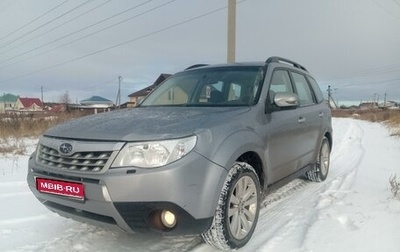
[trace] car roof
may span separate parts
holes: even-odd
[[[243,62],[228,63],[220,64],[196,64],[189,67],[184,70],[186,71],[196,69],[218,68],[221,67],[240,67],[244,66],[244,67],[248,66],[259,67],[266,66],[270,64],[275,64],[280,65],[280,66],[289,68],[303,71],[308,73],[307,69],[303,66],[291,60],[286,59],[281,57],[274,56],[269,58],[265,61]]]

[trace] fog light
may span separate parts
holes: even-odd
[[[171,212],[167,210],[163,210],[161,214],[161,220],[163,225],[167,228],[173,228],[176,224],[176,216]]]

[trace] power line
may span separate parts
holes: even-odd
[[[196,16],[174,24],[165,27],[138,37],[122,42],[88,54],[71,59],[57,64],[53,65],[40,69],[23,74],[18,76],[3,80],[0,80],[0,83],[2,83],[10,81],[28,76],[51,69],[73,62],[78,61],[91,56],[110,50],[130,43],[143,39],[162,32],[182,25],[215,13],[223,10],[228,8],[225,6],[220,8],[219,8],[209,12]],[[236,3],[242,3],[248,0],[243,0]]]
[[[106,30],[126,22],[158,9],[177,0],[171,0],[171,1],[164,3],[140,13],[128,18],[96,31],[91,33],[84,36],[68,42],[56,47],[21,60],[10,64],[5,66],[0,67],[0,69],[6,68],[17,63],[19,63],[26,60],[49,52],[71,44]],[[44,47],[58,41],[65,39],[65,38],[82,31],[94,26],[100,23],[115,17],[135,8],[137,8],[151,1],[151,0],[123,11],[110,17],[97,22],[81,29],[71,33],[63,36],[52,41],[30,50],[24,52],[12,57],[2,61],[0,63],[3,63],[19,57]]]
[[[395,0],[392,1],[394,2],[398,5],[400,6],[400,3]]]
[[[64,4],[70,0],[65,0],[65,1],[58,5],[54,7],[48,11],[41,15],[30,21],[24,25],[18,28],[12,32],[0,38],[0,41],[5,38],[17,32],[22,29],[31,24],[42,17],[53,11]]]
[[[388,14],[397,19],[400,20],[400,17],[396,15],[392,12],[387,9],[380,4],[382,3],[378,3],[376,0],[372,0],[373,3],[378,6]],[[396,1],[395,2],[398,4]]]
[[[388,83],[400,81],[400,78],[396,78],[394,79],[378,80],[363,82],[354,83],[342,85],[339,86],[343,88],[346,87],[348,87],[362,85],[371,84],[375,84],[379,83],[380,84],[384,83]]]
[[[392,72],[396,72],[400,71],[400,64],[393,64],[389,65],[372,68],[362,70],[344,73],[328,76],[324,77],[328,80],[336,79],[344,79],[357,77],[368,75],[372,75],[383,74]]]
[[[39,49],[56,42],[62,40],[75,34],[90,28],[101,23],[111,19],[122,14],[137,8],[148,3],[152,1],[153,0],[148,0],[148,1],[132,7],[114,15],[85,27],[63,36],[37,47],[19,54],[17,55],[2,61],[0,61],[0,63],[3,63],[19,57],[27,54],[31,52]],[[71,42],[71,41],[66,44],[69,44],[75,42],[92,35],[105,30],[112,27],[127,21],[142,15],[150,12],[161,7],[170,3],[177,0],[172,0],[168,2],[160,5],[147,11],[143,12],[139,14],[110,26],[100,30],[100,31],[92,33],[81,38],[79,38]],[[64,45],[60,46],[63,47]],[[53,49],[49,50],[52,51]]]
[[[59,25],[54,27],[51,29],[47,31],[27,40],[26,41],[8,49],[7,50],[8,53],[9,51],[19,47],[32,41],[35,39],[43,36],[73,21],[75,21],[79,18],[97,9],[110,2],[111,2],[111,0],[107,0],[107,1],[87,11],[82,13]],[[7,60],[4,61],[8,61],[8,58]]]
[[[45,23],[26,33],[7,43],[0,46],[0,49],[5,47],[19,40],[24,37],[49,24],[66,15],[72,12],[93,1],[94,0],[88,0],[70,10],[55,18]]]

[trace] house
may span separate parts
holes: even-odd
[[[107,99],[100,96],[93,96],[89,98],[81,101],[80,100],[80,104],[68,104],[68,110],[78,110],[82,111],[85,110],[91,113],[97,114],[99,112],[106,112],[111,110],[114,106],[113,102]]]
[[[42,101],[38,98],[26,98],[28,97],[23,98],[19,97],[17,100],[15,107],[15,111],[18,112],[34,112],[43,111],[43,105]]]
[[[11,94],[7,93],[9,94],[5,94],[2,96],[0,96],[0,113],[6,113],[11,111],[15,109],[16,103],[18,99],[18,96]]]
[[[379,105],[379,108],[386,109],[396,109],[398,106],[397,102],[393,101],[385,101],[387,102],[379,103],[378,107]]]
[[[135,107],[152,91],[160,84],[172,75],[170,74],[168,74],[162,73],[153,84],[145,88],[135,92],[127,96],[131,99],[130,100],[127,104],[127,107]]]
[[[56,104],[54,105],[50,107],[49,106],[48,112],[53,113],[58,113],[65,112],[66,110],[66,105],[64,104]]]
[[[359,106],[361,110],[376,109],[378,108],[378,103],[376,102],[363,102],[365,103],[361,103],[360,106]]]

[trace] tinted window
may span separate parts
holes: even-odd
[[[304,75],[303,75],[296,73],[292,73],[294,83],[299,100],[300,106],[304,106],[308,105],[313,104],[315,103],[312,92]]]
[[[322,103],[320,102],[324,101],[324,98],[320,88],[319,87],[318,83],[313,78],[309,76],[307,76],[308,79],[310,83],[316,97],[317,101],[317,103]]]

